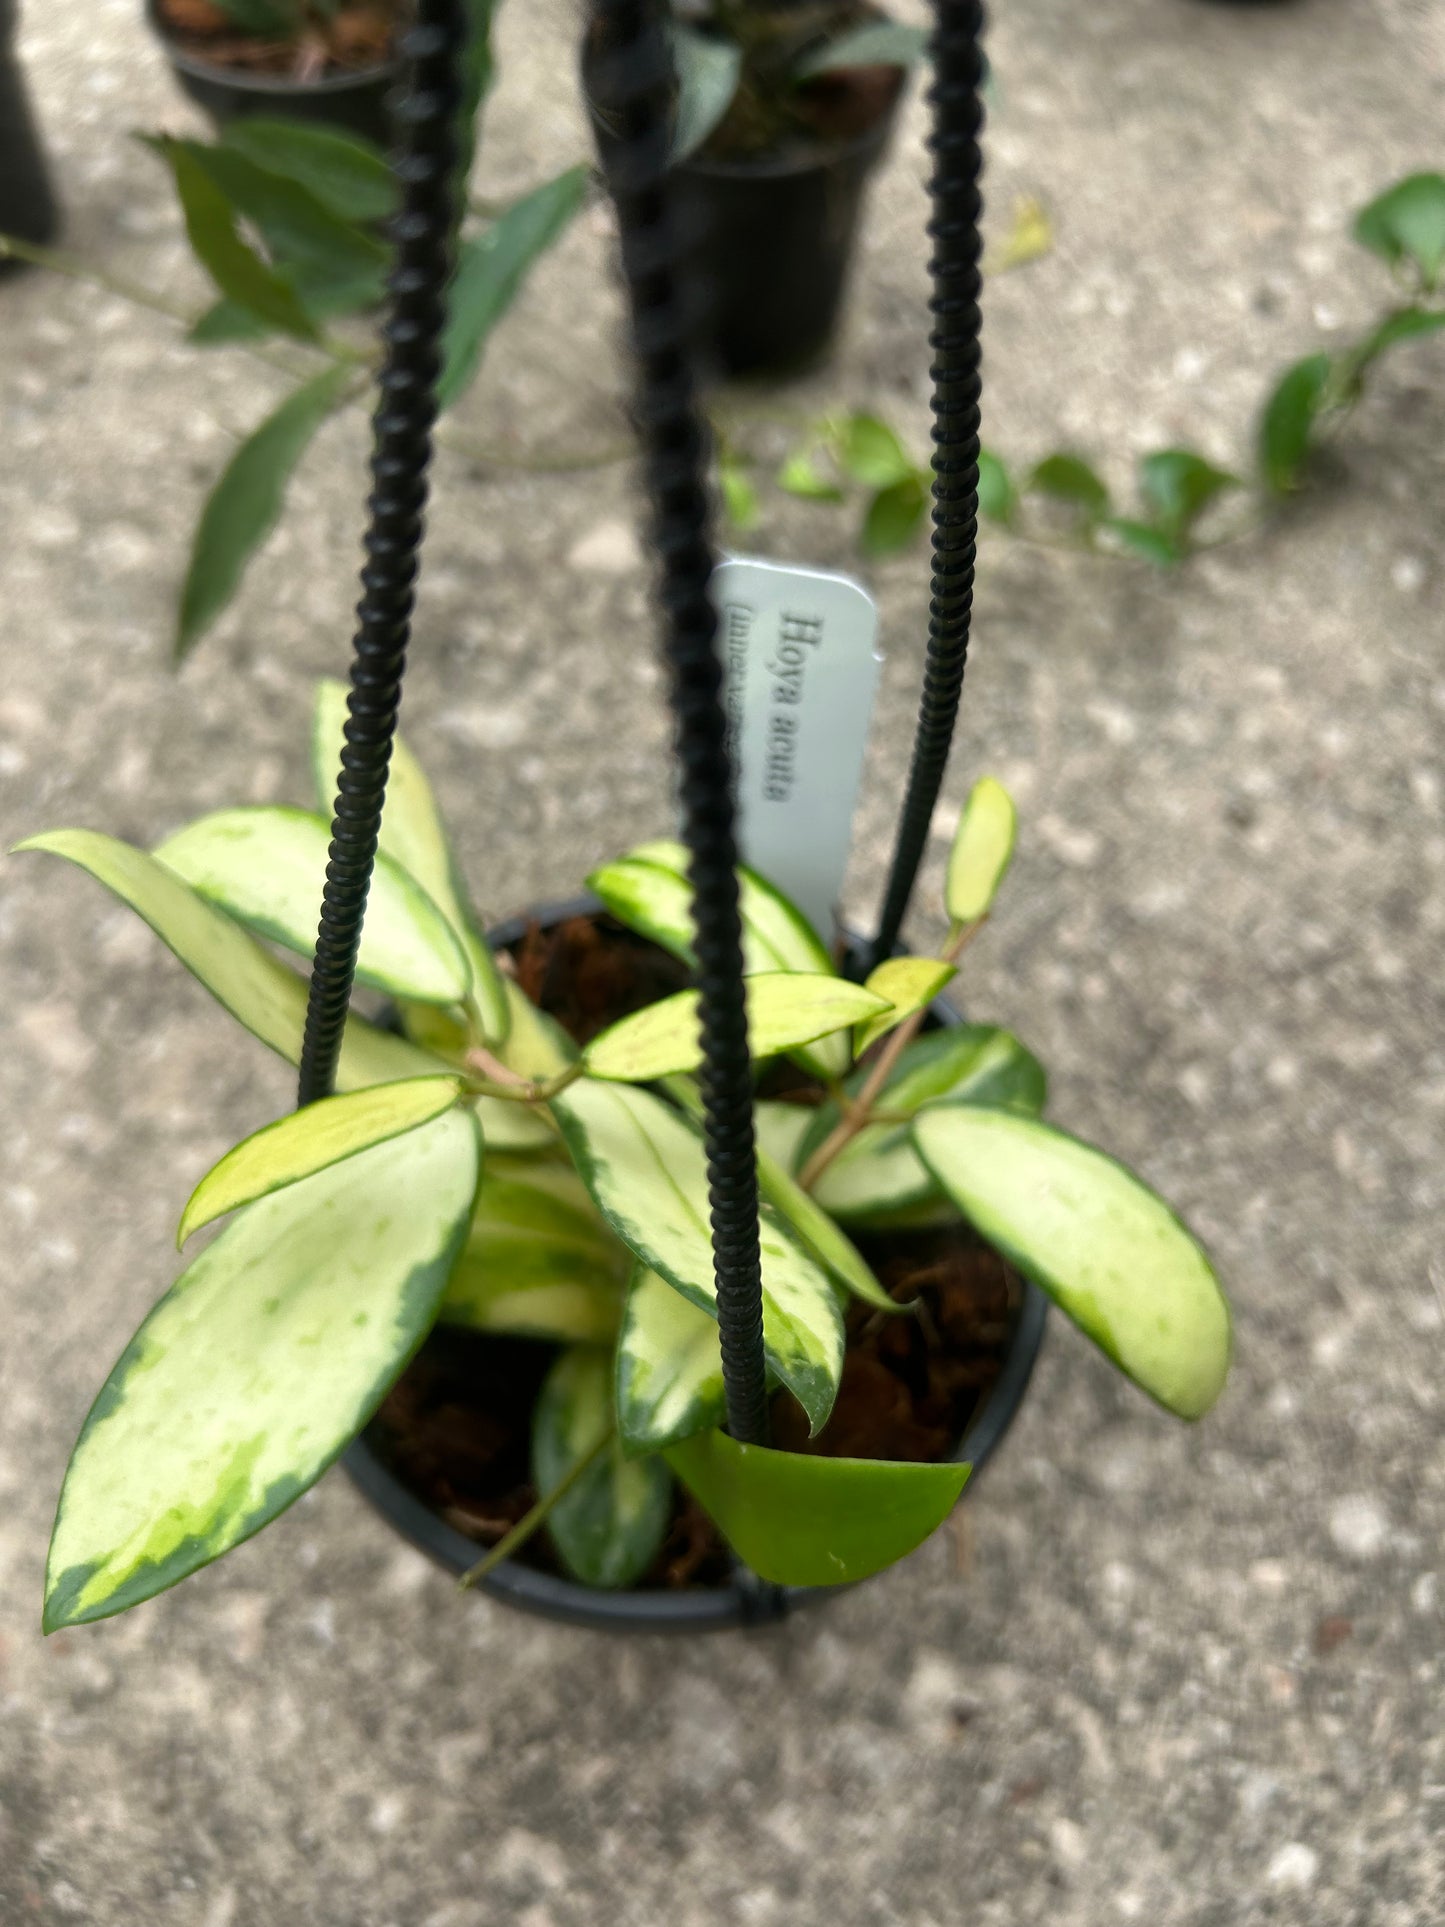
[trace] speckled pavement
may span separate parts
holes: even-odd
[[[42,1641],[37,1628],[46,1529],[70,1441],[105,1370],[172,1270],[171,1227],[194,1179],[227,1144],[287,1105],[290,1075],[224,1021],[145,932],[84,879],[31,857],[0,865],[4,1303],[0,1366],[0,1922],[12,1927],[1114,1927],[1424,1927],[1445,1917],[1445,1722],[1441,1721],[1445,1146],[1445,658],[1445,338],[1400,352],[1340,442],[1328,484],[1268,533],[1209,555],[1177,579],[989,540],[951,803],[982,767],[1011,783],[1026,815],[1014,882],[966,977],[971,1007],[1015,1025],[1053,1067],[1056,1117],[1136,1162],[1193,1218],[1216,1252],[1238,1311],[1238,1366],[1218,1413],[1194,1431],[1171,1426],[1056,1319],[1026,1410],[962,1519],[898,1570],[778,1632],[678,1644],[570,1632],[465,1600],[382,1528],[338,1475],[223,1564],[119,1621]],[[1366,320],[1380,277],[1346,235],[1352,208],[1401,172],[1442,162],[1445,15],[1434,0],[1304,0],[1246,9],[1185,0],[997,0],[991,209],[1037,193],[1058,222],[1055,252],[988,290],[988,438],[1021,460],[1073,441],[1122,481],[1136,452],[1182,436],[1237,461],[1269,373]],[[114,297],[36,275],[0,285],[0,789],[5,837],[74,822],[149,841],[223,800],[304,798],[307,685],[345,659],[363,483],[359,417],[319,444],[234,613],[179,677],[165,665],[168,618],[200,485],[281,390],[266,367],[185,349],[173,326]],[[591,862],[666,821],[665,735],[642,565],[624,473],[530,475],[442,460],[407,714],[489,908],[568,890]],[[28,1],[24,43],[69,214],[68,244],[108,270],[198,299],[168,195],[129,129],[189,122],[130,0]],[[496,342],[464,420],[477,440],[555,450],[598,448],[616,433],[621,368],[603,217],[590,214],[541,271]],[[920,436],[927,423],[918,105],[874,202],[846,342],[805,403],[870,402]],[[480,185],[503,195],[582,154],[569,7],[511,0]],[[907,744],[927,586],[917,557],[875,570],[889,655],[850,898],[862,915],[876,890]],[[770,551],[845,564],[848,535],[836,515],[795,504],[767,524]]]

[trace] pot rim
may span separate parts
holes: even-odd
[[[850,1587],[782,1587],[763,1581],[739,1564],[730,1585],[688,1591],[600,1590],[507,1559],[480,1581],[478,1589],[503,1602],[555,1620],[605,1630],[694,1632],[777,1623],[797,1608]],[[370,1424],[346,1450],[341,1463],[361,1493],[409,1543],[447,1571],[460,1576],[481,1556],[477,1544],[436,1514],[395,1476],[378,1450]],[[1050,1301],[1036,1285],[1024,1278],[1022,1301],[999,1376],[950,1456],[953,1462],[972,1461],[969,1492],[998,1446],[1022,1403],[1043,1339]],[[519,942],[530,922],[548,924],[604,910],[598,898],[586,894],[540,904],[491,928],[487,940],[496,949]],[[964,1020],[945,998],[929,1006],[942,1025],[953,1026]]]
[[[204,82],[258,95],[309,98],[322,97],[375,86],[380,82],[394,83],[402,71],[402,59],[396,54],[384,62],[351,72],[302,81],[286,75],[258,73],[214,63],[187,51],[174,37],[159,13],[158,0],[146,0],[146,14],[149,23],[174,68]]]

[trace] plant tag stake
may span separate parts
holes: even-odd
[[[730,748],[737,774],[738,830],[744,860],[797,902],[825,940],[830,939],[851,841],[851,830],[881,658],[876,651],[877,606],[858,583],[840,574],[746,558],[729,558],[716,567],[711,585],[720,620],[719,643],[725,669]]]

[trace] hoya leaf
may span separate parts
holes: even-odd
[[[806,1045],[830,1034],[889,1013],[887,1000],[874,992],[836,977],[788,972],[757,973],[745,980],[750,1054],[760,1060]],[[698,991],[688,990],[657,1002],[610,1026],[583,1049],[582,1058],[592,1076],[629,1082],[649,1082],[668,1074],[694,1071],[702,1062]]]
[[[813,1107],[773,1100],[759,1100],[754,1107],[755,1133],[759,1147],[787,1171],[794,1169],[794,1159],[798,1146],[813,1120]]]
[[[399,1138],[364,1151],[250,1206],[194,1261],[141,1325],[91,1409],[67,1471],[50,1550],[44,1622],[47,1631],[116,1613],[169,1587],[250,1536],[304,1492],[364,1425],[431,1325],[471,1210],[479,1170],[480,1138],[473,1118],[455,1108]]]
[[[1008,527],[1015,519],[1018,503],[1017,493],[1005,465],[1001,459],[986,449],[981,449],[978,458],[979,472],[978,489],[980,515]]]
[[[869,66],[909,67],[924,56],[928,49],[929,35],[926,29],[890,20],[876,20],[842,33],[802,59],[793,70],[799,79],[808,79],[840,70]]]
[[[536,188],[509,207],[483,234],[464,243],[449,293],[449,318],[443,342],[443,366],[437,387],[440,407],[449,407],[468,388],[479,369],[487,338],[515,299],[537,259],[555,243],[579,209],[588,189],[589,169],[578,165]]]
[[[278,524],[290,478],[317,431],[343,403],[353,372],[337,365],[300,386],[240,444],[207,498],[196,529],[179,605],[175,655],[183,658],[232,601],[249,562]]]
[[[833,425],[833,441],[839,466],[854,481],[872,490],[884,490],[917,476],[915,465],[895,432],[878,418],[864,413],[854,413]]]
[[[1173,447],[1144,456],[1139,465],[1139,488],[1160,529],[1177,543],[1187,536],[1202,513],[1220,495],[1243,486],[1239,477],[1216,467],[1192,450]]]
[[[1044,459],[1033,469],[1025,485],[1028,491],[1044,495],[1072,508],[1086,525],[1093,525],[1109,511],[1109,492],[1105,484],[1088,463],[1071,454],[1059,452]]]
[[[918,1150],[945,1190],[982,1236],[1043,1289],[1120,1368],[1163,1406],[1182,1418],[1197,1419],[1211,1408],[1223,1387],[1231,1351],[1230,1314],[1223,1294],[1204,1251],[1164,1201],[1129,1170],[1089,1145],[1019,1113],[952,1105],[922,1111],[911,1127]]]
[[[1285,494],[1298,487],[1311,446],[1315,425],[1323,407],[1332,372],[1331,357],[1322,351],[1296,363],[1281,377],[1262,411],[1258,429],[1259,464],[1266,484],[1275,494]]]
[[[670,1447],[664,1456],[746,1563],[764,1580],[783,1585],[821,1586],[861,1581],[899,1560],[927,1539],[951,1512],[968,1477],[969,1465],[889,1462],[786,1453],[738,1442],[714,1429]]]
[[[604,1216],[631,1252],[712,1317],[717,1315],[706,1163],[702,1144],[693,1129],[666,1104],[646,1090],[584,1078],[559,1093],[551,1103],[576,1167]],[[763,1206],[761,1228],[764,1341],[768,1359],[781,1382],[799,1399],[816,1433],[831,1410],[842,1365],[843,1333],[838,1305],[824,1273],[783,1228],[770,1207]]]
[[[743,467],[735,461],[723,460],[719,465],[718,480],[728,521],[739,530],[745,532],[755,527],[762,516],[757,490]]]
[[[503,1061],[520,1075],[540,1080],[556,1075],[577,1059],[577,1045],[557,1021],[533,1005],[513,979],[505,977],[502,982],[508,1013],[508,1033],[500,1051]]]
[[[687,851],[681,843],[661,838],[638,846],[623,858],[592,873],[586,883],[618,920],[664,947],[694,968],[692,890],[687,874]],[[779,971],[836,975],[829,953],[803,913],[765,878],[745,867],[738,868],[739,905],[743,928],[744,974]],[[847,1040],[834,1036],[798,1050],[796,1060],[824,1079],[843,1075],[849,1064]]]
[[[195,1230],[259,1198],[304,1179],[373,1146],[421,1126],[456,1104],[463,1090],[459,1078],[440,1076],[403,1080],[317,1101],[268,1125],[236,1145],[200,1181],[185,1207],[176,1237],[179,1248]]]
[[[441,1314],[443,1320],[475,1329],[572,1342],[609,1342],[617,1333],[624,1285],[632,1259],[602,1219],[576,1172],[565,1162],[492,1153],[491,1148],[467,1240],[453,1270]]]
[[[683,160],[701,148],[725,116],[736,94],[742,69],[742,49],[734,39],[706,33],[675,20],[671,35],[678,88],[672,147],[673,162]]]
[[[970,925],[987,915],[1013,855],[1017,825],[1016,809],[1008,792],[995,778],[983,777],[974,784],[959,822],[950,855],[945,890],[946,913],[957,924]]]
[[[332,213],[352,223],[381,223],[390,217],[398,202],[396,179],[385,155],[374,144],[351,132],[293,120],[255,116],[231,121],[220,131],[223,144],[264,168],[299,184]]]
[[[940,1101],[1014,1107],[1036,1115],[1045,1104],[1046,1082],[1042,1066],[1010,1033],[990,1026],[959,1025],[929,1032],[909,1042],[883,1089],[878,1105],[893,1117],[912,1118],[924,1104]],[[882,1227],[890,1223],[934,1222],[951,1214],[947,1201],[917,1153],[906,1124],[884,1122],[867,1126],[840,1152],[811,1190],[816,1202],[840,1223]],[[838,1123],[838,1108],[830,1102],[818,1108],[796,1154],[795,1169],[801,1169]],[[859,1069],[844,1086],[855,1097],[868,1071]]]
[[[859,538],[860,552],[867,557],[880,558],[899,552],[912,542],[924,524],[928,510],[929,492],[926,480],[922,475],[912,474],[875,493],[867,509]]]
[[[1426,290],[1436,287],[1445,261],[1445,173],[1421,172],[1402,179],[1362,209],[1355,222],[1355,237],[1394,267],[1407,259],[1413,263]]]
[[[204,896],[265,937],[308,957],[314,952],[330,841],[329,825],[313,813],[280,805],[221,810],[183,827],[155,848],[155,857]],[[358,980],[414,1001],[448,1004],[463,1003],[471,987],[467,960],[445,916],[409,874],[389,856],[378,854],[368,894],[357,969]]]
[[[881,1310],[893,1312],[902,1308],[883,1290],[859,1251],[833,1221],[791,1175],[792,1155],[813,1114],[804,1107],[763,1102],[754,1106],[759,1192],[812,1257],[845,1289]],[[692,1079],[667,1079],[667,1087],[696,1125],[702,1119],[703,1105],[700,1091]]]
[[[540,1494],[551,1492],[605,1438],[607,1447],[548,1515],[548,1531],[567,1569],[584,1584],[601,1589],[618,1589],[634,1583],[654,1561],[665,1536],[671,1510],[672,1483],[665,1463],[657,1457],[634,1459],[625,1456],[614,1426],[611,1355],[599,1348],[576,1346],[561,1354],[544,1382],[534,1414],[532,1449],[533,1478]]]
[[[659,1275],[639,1263],[630,1282],[617,1349],[616,1403],[619,1430],[629,1451],[653,1451],[722,1422],[726,1407],[717,1321],[684,1297]]]
[[[143,138],[171,166],[192,250],[222,295],[272,329],[310,342],[319,338],[316,326],[286,276],[269,266],[240,234],[236,213],[227,197],[201,165],[187,144],[164,137]]]
[[[292,1064],[300,1062],[308,989],[302,978],[267,952],[249,933],[148,853],[97,832],[62,830],[35,836],[17,847],[60,855],[88,872],[140,915],[179,960],[242,1025]],[[353,1014],[348,1017],[337,1074],[337,1088],[344,1091],[438,1072],[446,1068],[437,1058],[403,1038],[378,1029]]]
[[[409,873],[444,914],[466,956],[472,979],[471,994],[485,1038],[494,1045],[507,1038],[511,1006],[490,951],[479,932],[436,799],[422,766],[401,735],[393,739],[379,848]],[[318,685],[311,740],[313,774],[321,814],[330,820],[336,797],[347,713],[347,690],[342,683],[325,679]]]
[[[942,959],[906,956],[885,960],[871,972],[864,986],[892,1007],[858,1024],[854,1037],[854,1056],[861,1056],[874,1042],[918,1011],[926,1008],[957,974],[957,966]]]

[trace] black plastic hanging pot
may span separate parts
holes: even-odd
[[[788,1588],[770,1585],[741,1568],[727,1586],[604,1592],[514,1560],[503,1561],[477,1583],[479,1589],[512,1606],[568,1623],[615,1631],[708,1631],[777,1621],[797,1607],[845,1588]],[[384,1426],[374,1421],[345,1454],[344,1466],[361,1492],[401,1535],[445,1571],[460,1576],[482,1556],[477,1543],[441,1517],[405,1484],[392,1467]],[[949,1457],[974,1466],[970,1485],[1001,1442],[1021,1404],[1042,1340],[1049,1300],[1030,1281],[1023,1283],[998,1378],[980,1403]],[[594,897],[543,906],[488,932],[494,951],[519,945],[531,924],[546,930],[574,917],[595,915],[603,908]],[[932,1023],[946,1028],[963,1021],[946,999],[932,1005]]]
[[[59,207],[51,185],[17,50],[18,10],[16,0],[0,0],[0,231],[39,246],[53,240],[59,225]],[[0,263],[0,270],[20,263],[13,261]]]
[[[391,99],[403,75],[400,56],[364,70],[305,81],[286,75],[249,71],[223,66],[185,49],[167,29],[156,0],[146,0],[147,19],[163,48],[182,90],[219,126],[246,117],[284,118],[330,127],[357,134],[386,149],[392,143]]]
[[[867,187],[891,142],[906,77],[900,68],[897,84],[875,124],[852,138],[813,142],[777,156],[714,157],[699,152],[672,166],[668,179],[678,231],[689,237],[694,295],[702,321],[696,346],[707,367],[730,377],[760,377],[800,372],[822,359],[837,331]],[[618,144],[594,102],[593,83],[597,63],[583,49],[583,81],[594,133],[604,165]]]

